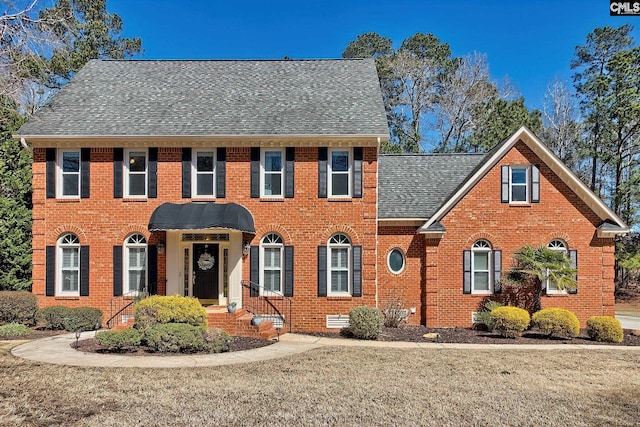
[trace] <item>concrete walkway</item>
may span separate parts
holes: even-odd
[[[623,328],[623,329],[640,330],[640,317],[625,316],[619,315],[614,316],[619,320]]]
[[[459,344],[437,343],[385,342],[326,338],[294,334],[281,335],[280,341],[272,345],[256,349],[236,352],[206,355],[154,356],[133,356],[79,352],[70,347],[75,341],[75,334],[67,334],[31,341],[12,348],[12,354],[17,357],[40,362],[63,365],[87,367],[117,367],[162,368],[205,367],[239,364],[282,358],[301,353],[316,348],[334,346],[369,347],[403,349],[443,349],[505,350],[609,350],[640,351],[640,347],[603,345],[554,344],[542,345],[500,344]],[[91,338],[95,332],[84,332],[81,339]]]

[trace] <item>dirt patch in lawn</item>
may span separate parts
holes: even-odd
[[[52,336],[64,334],[68,334],[69,332],[62,330],[44,330],[34,329],[29,333],[24,335],[18,336],[0,336],[0,340],[6,341],[19,340],[31,340],[49,337]]]
[[[182,354],[184,353],[162,353],[154,352],[144,346],[128,347],[118,352],[110,351],[98,343],[99,342],[94,338],[79,341],[77,349],[74,341],[70,346],[74,349],[84,352],[107,354],[121,354],[129,356],[144,356],[155,355],[153,356],[164,355],[173,356]],[[233,341],[229,344],[229,351],[231,352],[255,349],[273,344],[275,342],[258,338],[237,336],[233,337]],[[197,352],[193,353],[187,353],[191,355],[196,354],[210,354],[203,352]]]
[[[591,340],[583,329],[577,338],[548,337],[534,330],[525,332],[521,338],[504,338],[495,333],[465,328],[453,328],[437,329],[420,326],[406,325],[398,328],[383,328],[382,333],[378,336],[377,341],[435,342],[442,343],[496,344],[556,344],[611,345],[611,343],[602,343]],[[615,345],[628,346],[640,346],[640,336],[636,336],[626,329],[623,342]],[[348,339],[352,339],[348,332],[320,332],[309,334],[315,336]],[[436,334],[431,337],[424,337],[428,334]]]

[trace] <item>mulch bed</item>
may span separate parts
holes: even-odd
[[[572,339],[555,337],[550,338],[533,330],[525,332],[521,338],[503,338],[496,333],[466,328],[456,328],[436,329],[423,326],[406,325],[398,328],[391,328],[385,327],[376,341],[434,342],[443,343],[495,344],[568,344],[601,345],[640,346],[640,336],[632,335],[630,330],[625,330],[624,342],[617,344],[596,342],[590,339],[583,329],[578,337]],[[352,339],[347,332],[326,332],[310,333],[308,335],[333,338]],[[438,334],[437,338],[425,338],[424,334],[433,333]]]
[[[133,347],[126,348],[119,352],[113,352],[100,345],[95,338],[79,340],[77,350],[83,352],[107,354],[121,354],[129,356],[142,356],[157,355],[171,356],[180,355],[185,353],[162,353],[154,352],[143,346]],[[273,344],[275,341],[269,341],[258,338],[236,336],[230,344],[229,349],[230,352],[255,349]],[[76,350],[76,343],[74,342],[70,346]],[[191,355],[196,354],[209,354],[202,352],[197,353],[187,353]]]

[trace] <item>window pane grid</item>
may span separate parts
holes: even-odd
[[[60,175],[61,181],[61,186],[60,190],[61,196],[79,196],[80,180],[80,151],[63,151],[61,154]]]
[[[283,166],[282,155],[283,157],[282,151],[264,151],[262,178],[263,181],[262,186],[262,196],[282,196]]]
[[[214,196],[214,182],[215,170],[214,153],[211,151],[196,152],[194,168],[196,185],[196,196]]]
[[[131,151],[127,157],[128,161],[126,166],[127,170],[127,177],[128,183],[127,188],[128,192],[127,196],[146,196],[147,168],[146,156],[147,156],[146,152],[135,152]]]
[[[330,185],[331,189],[330,194],[332,196],[349,196],[350,192],[350,184],[349,151],[340,151],[336,150],[331,152],[330,169]]]
[[[145,237],[141,234],[134,234],[126,239],[125,256],[126,267],[125,280],[125,292],[130,293],[143,291],[146,287],[147,283],[147,271],[146,267],[147,257],[147,246]]]
[[[80,267],[80,258],[79,260],[80,250],[79,239],[75,234],[67,233],[61,237],[58,241],[57,263],[59,284],[58,291],[63,294],[77,294],[79,291]]]

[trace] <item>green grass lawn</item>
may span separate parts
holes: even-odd
[[[513,426],[591,426],[598,425],[637,426],[640,419],[640,352],[620,350],[579,350],[545,351],[506,350],[413,350],[354,348],[322,348],[288,358],[258,363],[211,368],[171,369],[79,368],[41,364],[14,358],[5,346],[0,346],[0,425],[71,425],[106,426],[139,425],[354,425]]]

